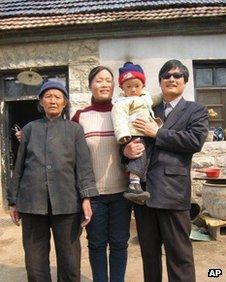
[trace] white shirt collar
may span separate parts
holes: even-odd
[[[178,103],[182,97],[183,96],[180,96],[175,99],[167,103],[170,104],[171,107],[174,108],[175,108],[175,107]],[[166,103],[163,99],[164,107],[165,105],[167,102]]]

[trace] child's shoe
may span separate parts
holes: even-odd
[[[144,204],[147,199],[150,198],[150,193],[142,189],[140,184],[138,183],[130,183],[128,190],[125,192],[124,192],[123,196],[127,199],[133,202],[140,204]]]

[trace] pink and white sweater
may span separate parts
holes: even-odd
[[[120,162],[119,147],[115,138],[111,116],[112,103],[110,101],[106,103],[98,103],[92,100],[92,105],[76,112],[72,119],[74,121],[79,123],[83,127],[87,143],[90,150],[91,157],[93,166],[97,188],[100,194],[113,194],[125,191],[127,186],[127,180],[123,172],[122,167]]]

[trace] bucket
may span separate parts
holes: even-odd
[[[212,218],[217,218],[222,220],[226,220],[226,183],[222,184],[216,183],[204,183],[203,185],[202,194],[203,204],[210,216],[214,217]]]

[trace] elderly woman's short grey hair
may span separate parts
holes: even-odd
[[[70,107],[70,101],[64,96],[63,96],[66,103],[66,105],[63,110],[62,112],[62,116],[63,115],[69,111]],[[42,114],[46,114],[45,113],[44,109],[40,103],[43,97],[42,95],[42,97],[39,101],[37,107],[38,111]]]

